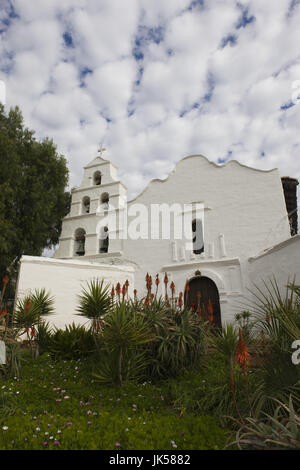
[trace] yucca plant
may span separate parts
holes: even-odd
[[[210,339],[210,343],[215,350],[217,351],[224,362],[224,367],[228,373],[230,384],[232,397],[235,407],[237,414],[241,417],[237,402],[236,395],[234,376],[234,371],[235,357],[237,349],[238,343],[238,333],[234,325],[230,324],[226,324],[222,329],[215,334],[211,334]]]
[[[115,304],[114,308],[106,315],[103,324],[103,328],[101,332],[101,340],[107,345],[108,349],[117,355],[117,362],[116,367],[117,371],[118,383],[121,387],[123,383],[123,359],[128,350],[132,349],[139,345],[152,341],[154,338],[149,327],[148,323],[143,316],[129,309],[126,302]]]
[[[110,294],[108,285],[105,285],[104,280],[95,279],[87,283],[87,287],[82,287],[82,293],[79,297],[79,306],[77,309],[78,315],[83,316],[91,321],[91,326],[93,334],[96,335],[101,327],[101,322],[105,316],[110,312],[113,305],[113,301]]]
[[[256,286],[256,290],[252,292],[255,299],[249,309],[256,321],[255,326],[259,336],[261,330],[264,335],[264,354],[261,360],[260,368],[255,371],[257,382],[257,386],[252,398],[253,406],[255,410],[255,416],[259,416],[262,410],[271,414],[274,410],[274,401],[272,397],[285,402],[290,393],[297,389],[300,378],[300,373],[299,366],[292,363],[292,344],[299,331],[300,321],[300,315],[299,288],[294,283],[286,285],[284,293],[282,293],[275,278],[272,278],[269,283],[263,282],[264,289]]]
[[[37,333],[36,328],[40,323],[43,317],[48,316],[54,313],[54,298],[49,295],[51,294],[44,289],[39,290],[37,288],[33,293],[26,297],[17,301],[16,308],[12,316],[12,327],[15,331],[17,336],[21,336],[26,332],[28,341],[29,341],[32,353],[33,353],[33,342]]]

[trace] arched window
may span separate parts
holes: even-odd
[[[82,201],[82,214],[89,213],[90,211],[90,198],[87,196],[85,196]]]
[[[84,229],[80,228],[75,231],[74,255],[75,254],[77,256],[84,256],[85,254],[85,245],[86,233]]]
[[[106,253],[108,252],[109,240],[109,235],[108,228],[107,226],[100,228],[100,234],[99,253]]]
[[[101,200],[101,209],[104,210],[108,210],[109,208],[109,194],[106,192],[102,194],[101,197],[100,202]]]
[[[101,185],[101,183],[102,175],[100,171],[96,171],[93,176],[93,184],[96,185]]]
[[[193,253],[196,254],[200,254],[205,251],[204,250],[204,244],[203,227],[202,220],[200,219],[195,219],[192,221],[192,225],[193,249]]]

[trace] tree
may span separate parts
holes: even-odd
[[[0,104],[0,246],[0,280],[7,273],[7,269],[14,261],[18,261],[23,254],[40,256],[44,248],[49,248],[57,244],[61,230],[62,218],[69,212],[70,202],[70,193],[65,191],[68,180],[68,171],[65,159],[62,155],[58,155],[53,141],[47,138],[40,142],[34,137],[34,132],[24,127],[22,113],[18,107],[13,108],[6,114],[3,105]]]

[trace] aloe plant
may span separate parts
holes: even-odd
[[[251,449],[256,450],[260,449],[269,450],[276,450],[280,449],[285,450],[300,450],[300,419],[299,412],[295,411],[292,396],[290,396],[288,404],[274,400],[278,405],[275,410],[273,415],[264,413],[262,418],[258,419],[252,418],[247,418],[245,423],[241,424],[237,432],[235,441],[231,442],[229,446],[237,445],[239,449]]]

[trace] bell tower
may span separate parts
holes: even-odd
[[[98,151],[99,155],[95,158],[85,167],[82,181],[80,186],[72,190],[72,197],[70,213],[63,219],[62,230],[58,249],[54,255],[55,258],[97,260],[105,262],[105,258],[114,257],[122,255],[122,233],[124,226],[124,219],[126,207],[126,199],[127,189],[123,183],[118,180],[117,167],[102,156],[105,150],[102,146]]]

